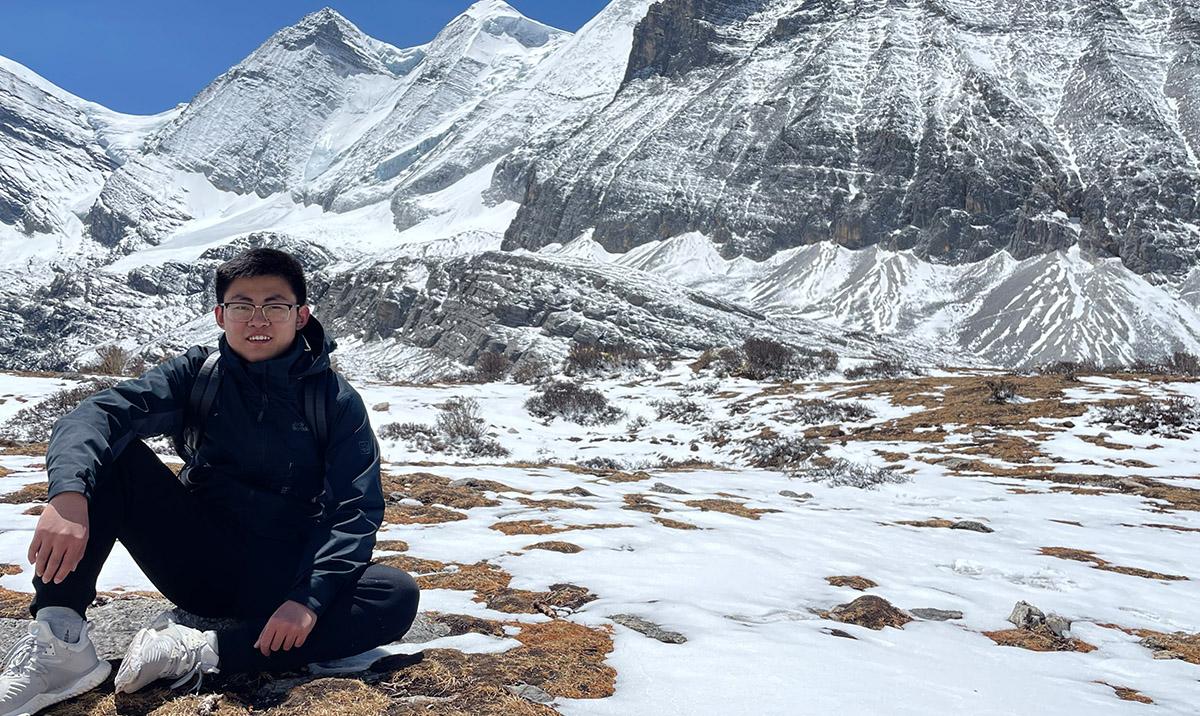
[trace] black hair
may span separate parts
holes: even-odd
[[[217,303],[223,303],[225,293],[233,281],[240,278],[249,278],[263,276],[278,276],[285,279],[295,294],[297,303],[302,305],[307,303],[307,288],[302,266],[292,255],[276,249],[266,248],[252,248],[221,264],[216,270],[215,291]]]

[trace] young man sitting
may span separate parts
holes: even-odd
[[[28,555],[35,572],[30,633],[11,648],[0,682],[0,716],[31,713],[100,685],[111,671],[89,641],[85,610],[95,597],[98,575],[117,538],[157,589],[180,608],[204,617],[237,617],[240,628],[203,632],[163,619],[136,634],[114,679],[117,692],[131,693],[164,676],[182,682],[203,673],[288,670],[359,653],[403,637],[414,620],[420,593],[413,579],[401,570],[369,564],[383,513],[379,449],[360,396],[328,363],[335,345],[309,311],[302,268],[291,255],[272,249],[252,249],[221,265],[217,270],[215,319],[223,331],[216,357],[205,364],[212,348],[195,347],[143,375],[91,396],[55,425],[48,448],[49,502],[37,524]],[[140,439],[172,435],[188,457],[178,479]]]

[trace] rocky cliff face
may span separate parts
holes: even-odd
[[[831,240],[849,248],[878,245],[946,263],[974,261],[1003,250],[1019,259],[1077,244],[1090,253],[1120,257],[1134,271],[1179,275],[1198,261],[1196,115],[1197,9],[1184,2],[1123,3],[1110,0],[1059,2],[892,0],[847,3],[830,0],[663,0],[638,24],[624,84],[615,100],[566,141],[519,169],[526,185],[521,209],[506,235],[506,249],[567,242],[592,227],[597,241],[613,252],[696,229],[717,238],[725,255],[764,258],[784,248]]]

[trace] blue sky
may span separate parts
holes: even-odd
[[[401,47],[427,43],[442,27],[471,4],[472,0],[115,0],[0,0],[0,54],[23,64],[71,93],[119,111],[138,114],[156,113],[191,99],[210,81],[246,56],[276,31],[325,6],[331,6],[371,36]],[[601,10],[608,0],[507,0],[527,17],[574,32]]]

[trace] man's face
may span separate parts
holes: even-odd
[[[297,333],[308,321],[310,309],[306,306],[292,309],[285,320],[268,321],[264,316],[264,309],[256,309],[249,321],[241,322],[231,320],[226,309],[219,305],[214,310],[217,324],[224,330],[229,345],[236,353],[249,362],[256,362],[271,359],[283,354],[291,347]],[[223,300],[225,304],[238,302],[263,306],[270,304],[296,304],[296,296],[286,280],[279,276],[260,276],[234,279],[226,291]]]

